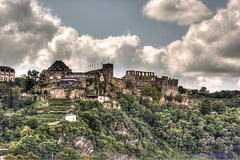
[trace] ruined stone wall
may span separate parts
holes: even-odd
[[[78,97],[76,98],[82,97],[80,96],[85,93],[84,92],[83,90],[75,89],[61,89],[57,88],[59,89],[51,89],[50,92],[50,97],[53,98],[67,98],[67,97],[71,98],[75,98]]]
[[[66,98],[68,94],[66,90],[64,89],[51,89],[50,92],[50,97],[53,98]]]
[[[127,88],[126,87],[126,83],[124,79],[116,78],[114,77],[112,80],[112,84],[115,86],[119,87],[119,89]]]
[[[153,72],[144,72],[140,71],[128,70],[127,72],[126,70],[126,74],[123,78],[126,82],[126,87],[130,89],[132,89],[136,88],[141,90],[141,91],[146,87],[155,87],[159,88],[164,95],[168,95],[168,96],[172,94],[174,96],[178,94],[178,80],[169,78],[166,76],[161,77],[163,78],[157,78],[159,77],[155,76]]]
[[[146,87],[152,87],[154,82],[155,82],[156,78],[156,77],[153,72],[147,72],[139,71],[130,70],[126,71],[126,73],[125,77],[122,78],[127,82],[125,83],[130,83],[130,81],[132,86],[140,89],[144,89]]]
[[[161,89],[161,92],[165,95],[169,96],[172,95],[174,96],[178,94],[178,81],[177,79],[173,79],[166,77],[168,76],[164,76],[161,78],[157,78],[156,81],[155,86]]]
[[[74,98],[78,98],[81,97],[82,94],[84,94],[84,90],[74,89],[69,91],[69,96],[68,97],[72,99]]]

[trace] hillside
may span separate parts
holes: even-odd
[[[97,101],[74,99],[74,108],[71,108],[72,103],[71,99],[36,100],[33,98],[28,98],[24,99],[20,98],[20,93],[19,88],[14,86],[9,88],[0,83],[0,97],[1,101],[0,124],[2,129],[0,140],[1,146],[10,146],[9,154],[5,159],[108,159],[194,159],[204,157],[227,158],[232,159],[238,157],[240,153],[240,118],[239,105],[235,105],[235,110],[223,103],[225,109],[230,111],[227,116],[226,114],[213,115],[204,111],[211,111],[222,105],[204,98],[194,98],[200,103],[193,108],[187,108],[183,110],[170,102],[161,106],[148,100],[142,100],[139,102],[137,97],[131,94],[122,94],[121,92],[115,97],[121,105],[121,110],[113,109],[114,110],[104,109],[102,104]],[[73,113],[77,115],[77,121],[71,122],[61,120],[68,109],[68,113]],[[47,125],[48,122],[60,121],[57,125]],[[217,103],[220,100],[232,102],[232,99],[217,99]],[[50,111],[61,111],[60,113]],[[41,113],[36,113],[39,111],[44,111]]]

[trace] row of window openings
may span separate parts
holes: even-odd
[[[94,78],[94,76],[88,75],[65,75],[65,77],[70,78]]]
[[[154,73],[148,73],[140,72],[136,72],[136,75],[135,72],[128,72],[128,75],[133,75],[146,76],[154,76]]]
[[[0,72],[14,72],[10,70],[7,70],[1,69]]]
[[[144,76],[143,78],[139,77],[139,80],[145,80]],[[149,79],[153,81],[155,79],[153,78]],[[137,80],[137,77],[135,77],[135,80]],[[145,79],[148,80],[148,78]]]
[[[51,68],[51,70],[63,70],[65,69],[59,68]]]
[[[15,77],[12,75],[6,75],[2,74],[1,77]]]
[[[167,85],[174,86],[176,84],[172,83],[164,83],[160,82],[160,85],[164,85],[162,84]]]
[[[147,83],[148,84],[143,83],[139,83],[139,85],[150,85]],[[135,83],[136,86],[138,83]]]
[[[12,78],[8,79],[10,78],[0,78],[1,81],[12,81],[13,79]]]
[[[14,73],[8,72],[3,72],[1,73],[0,71],[0,74],[5,75],[16,75]]]

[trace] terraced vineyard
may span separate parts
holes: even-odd
[[[71,106],[72,104],[72,100],[68,98],[63,98],[65,99],[50,99],[49,101],[49,105],[52,106]]]
[[[40,122],[46,123],[58,121],[63,118],[66,112],[70,109],[71,109],[72,103],[72,101],[73,100],[65,98],[67,99],[55,99],[45,100],[37,101],[35,105],[37,112],[38,113],[36,117],[40,120],[42,121]]]
[[[36,116],[42,123],[46,123],[58,121],[62,118],[63,118],[64,114],[37,114],[37,116]]]

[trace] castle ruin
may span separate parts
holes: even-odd
[[[131,70],[127,70],[129,71],[126,71],[126,75],[122,78],[126,81],[127,88],[128,87],[136,88],[142,91],[145,87],[155,87],[161,90],[162,93],[167,96],[172,95],[174,96],[178,94],[178,80],[169,78],[166,76],[159,78],[156,76],[155,76],[154,72],[147,72]]]
[[[113,72],[113,64],[108,63],[103,65],[101,69],[93,70],[86,72],[73,72],[64,62],[60,61],[56,61],[46,70],[44,80],[45,83],[52,84],[54,91],[53,93],[61,93],[66,91],[66,96],[68,91],[70,95],[70,89],[77,88],[81,90],[88,90],[87,94],[91,94],[96,96],[99,95],[107,95],[116,94],[116,88],[119,91],[123,90],[127,90],[135,93],[136,89],[141,95],[145,87],[154,87],[159,89],[163,94],[168,96],[173,95],[174,96],[178,94],[178,80],[169,78],[165,76],[160,78],[155,76],[154,72],[147,72],[131,70],[126,71],[126,75],[122,78],[118,78],[114,77]],[[55,95],[54,97],[60,97]],[[60,89],[59,92],[56,90]],[[81,93],[77,92],[73,91],[76,93]],[[102,87],[100,90],[100,86]]]

